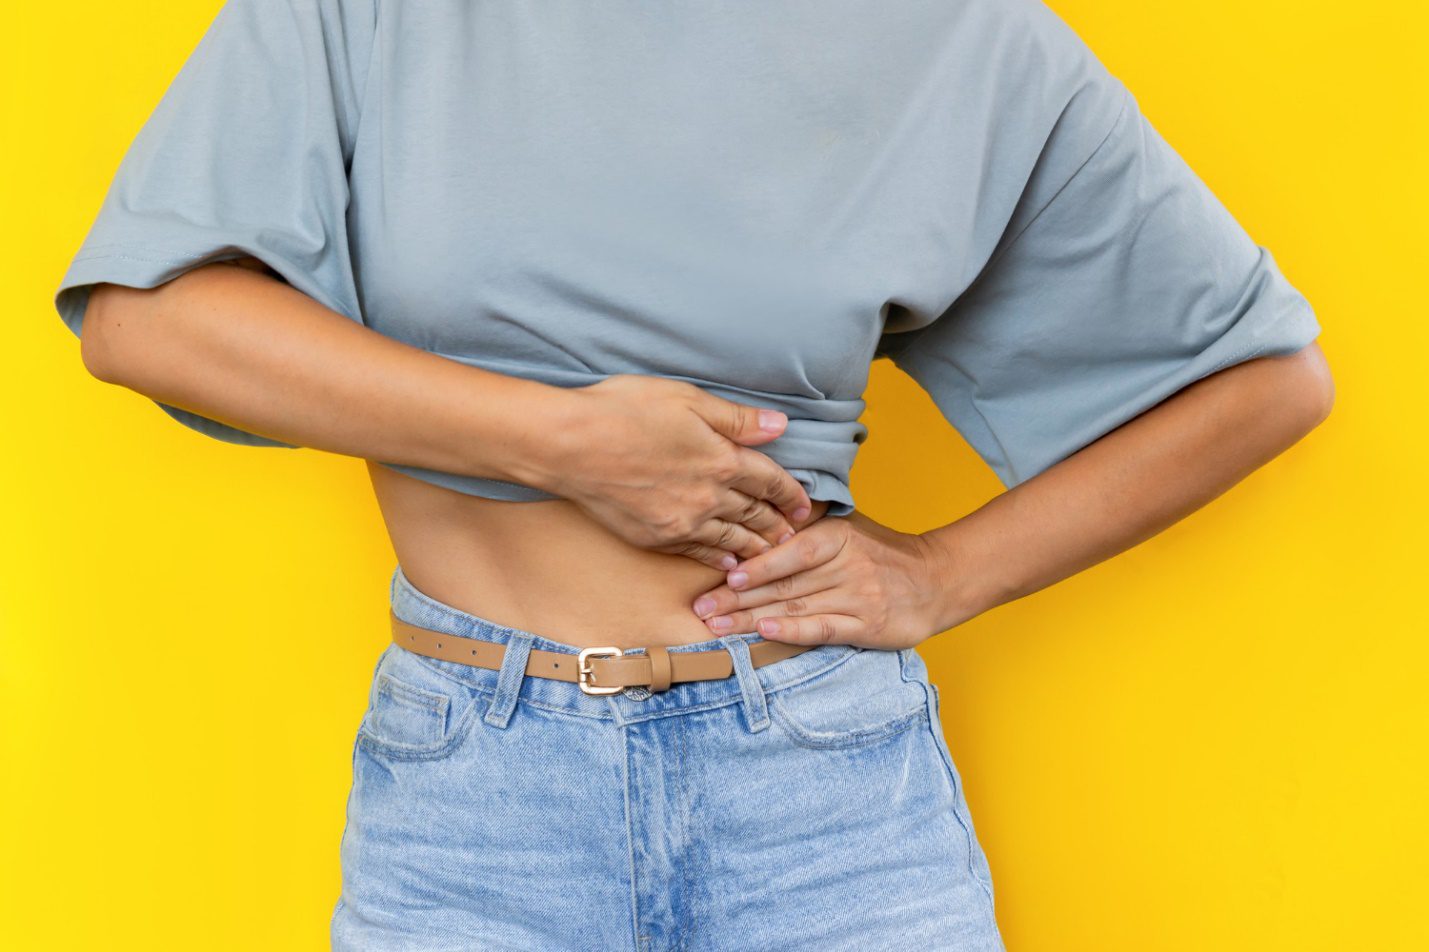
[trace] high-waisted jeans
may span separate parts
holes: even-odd
[[[501,671],[434,660],[389,645],[378,662],[353,752],[353,780],[341,846],[342,886],[331,929],[334,950],[627,950],[631,952],[797,950],[1001,950],[990,875],[939,720],[938,694],[917,651],[825,645],[759,668],[751,667],[748,650],[758,633],[731,634],[669,651],[728,650],[735,674],[724,680],[676,683],[662,693],[635,686],[613,695],[587,695],[575,684],[523,673],[531,648],[575,654],[579,648],[468,614],[416,590],[398,566],[392,577],[391,603],[398,618],[423,627],[507,645]]]

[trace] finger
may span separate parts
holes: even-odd
[[[741,524],[717,517],[711,517],[697,529],[692,536],[692,540],[716,549],[720,549],[735,554],[740,560],[754,557],[771,550],[771,544]],[[730,567],[721,566],[723,570],[728,571]]]
[[[845,610],[849,606],[838,601],[836,590],[823,583],[795,575],[789,580],[791,584],[787,590],[767,597],[745,599],[743,593],[728,593],[720,600],[726,602],[704,616],[708,628],[717,634],[753,631],[756,619],[772,616],[810,614]],[[741,600],[739,605],[726,604],[731,598]],[[772,593],[776,587],[768,586],[763,590]]]
[[[737,561],[737,556],[727,551],[697,542],[690,541],[670,545],[654,547],[654,551],[686,556],[702,564],[725,571]]]
[[[767,455],[755,449],[737,446],[740,462],[739,470],[735,477],[728,485],[753,497],[766,500],[792,522],[797,523],[808,517],[813,507],[805,489],[791,474]]]
[[[858,639],[867,639],[867,623],[860,617],[838,611],[838,602],[817,596],[795,600],[795,607],[802,608],[802,613],[790,613],[783,604],[767,606],[733,615],[729,629],[718,629],[716,634],[755,632],[767,640],[801,644],[858,643]]]
[[[778,510],[766,501],[751,496],[737,489],[728,488],[725,503],[716,515],[729,521],[740,524],[764,539],[771,547],[794,533],[795,529]]]
[[[730,589],[741,590],[752,588],[823,564],[832,560],[841,550],[847,535],[834,529],[824,529],[829,523],[823,519],[788,540],[763,553],[741,563],[726,579]]]
[[[781,411],[757,407],[724,399],[698,387],[692,394],[694,410],[716,431],[737,443],[745,445],[758,445],[771,441],[784,433],[789,417]]]
[[[758,633],[767,640],[811,645],[847,643],[856,644],[866,636],[865,625],[862,619],[844,614],[818,614],[805,616],[772,617],[759,621],[757,628]]]
[[[702,618],[732,613],[742,609],[753,609],[821,591],[837,582],[834,572],[826,564],[776,579],[764,585],[747,589],[735,590],[724,584],[702,594],[691,603],[692,610]]]

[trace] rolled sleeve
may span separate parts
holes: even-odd
[[[1251,358],[1292,353],[1312,342],[1321,330],[1310,304],[1283,276],[1269,250],[1259,246],[1142,114],[1133,95],[1113,79],[1121,100],[1113,121],[1091,154],[1042,202],[1021,208],[1008,232],[975,280],[936,320],[916,330],[888,336],[879,349],[929,393],[940,410],[1009,488],[1025,481],[1204,376]],[[1050,141],[1044,165],[1066,161]],[[1077,128],[1076,100],[1061,125]]]
[[[101,282],[140,288],[155,288],[201,265],[247,256],[256,257],[286,282],[330,309],[362,322],[347,232],[348,172],[376,16],[370,0],[227,0],[125,153],[92,226],[54,294],[54,306],[65,325],[79,338],[92,287]],[[247,445],[291,447],[158,402],[171,417],[214,438]]]

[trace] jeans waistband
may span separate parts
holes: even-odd
[[[689,644],[668,646],[670,653],[717,650],[730,651],[736,672],[723,680],[677,682],[664,692],[626,691],[610,695],[587,695],[575,683],[529,675],[522,677],[515,698],[580,715],[628,722],[716,707],[749,700],[751,692],[758,690],[761,707],[763,695],[814,677],[860,649],[846,644],[820,645],[792,657],[753,669],[740,661],[740,647],[766,640],[756,632],[728,634]],[[405,622],[437,631],[509,645],[514,641],[525,641],[533,649],[577,655],[580,647],[474,615],[435,599],[415,587],[398,564],[391,579],[391,604],[394,614]],[[476,689],[496,694],[501,671],[436,661],[442,671]],[[644,653],[642,648],[626,648],[626,654]]]

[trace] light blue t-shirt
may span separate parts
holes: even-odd
[[[1320,332],[1313,309],[1141,113],[1135,98],[1039,0],[605,0],[228,0],[132,143],[54,302],[76,336],[93,282],[152,287],[208,262],[252,254],[317,301],[380,333],[464,363],[571,388],[622,372],[686,380],[724,398],[788,413],[787,433],[761,448],[839,516],[854,509],[847,478],[867,428],[859,422],[871,361],[885,355],[917,381],[1007,487],[1024,481],[1201,377],[1242,360],[1301,349]],[[393,469],[469,494],[515,500],[552,498],[534,487],[394,464]],[[212,437],[247,445],[288,446],[161,404],[176,419]]]

